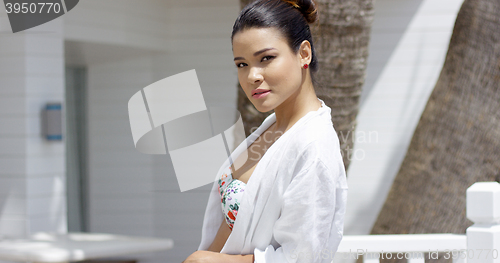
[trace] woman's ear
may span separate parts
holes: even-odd
[[[304,40],[301,44],[299,50],[299,57],[301,60],[301,64],[310,64],[310,63],[312,59],[312,51],[310,42],[308,40]]]

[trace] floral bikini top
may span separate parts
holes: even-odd
[[[221,177],[218,181],[218,189],[221,196],[222,210],[226,222],[231,230],[232,230],[237,215],[241,200],[246,184],[238,179],[233,179],[232,176],[231,167],[229,166],[224,172]]]

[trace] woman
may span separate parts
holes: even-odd
[[[347,188],[344,166],[340,152],[339,141],[331,121],[331,109],[315,95],[312,74],[317,71],[317,60],[308,23],[313,23],[317,18],[316,7],[311,0],[258,0],[243,8],[233,27],[232,39],[234,62],[237,68],[239,81],[243,90],[256,109],[262,112],[274,111],[231,155],[219,171],[220,178],[212,187],[204,218],[201,243],[197,251],[189,256],[184,262],[331,262],[342,237]]]

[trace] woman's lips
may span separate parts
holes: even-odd
[[[252,95],[252,97],[257,99],[262,98],[266,96],[270,93],[270,90],[269,90],[265,92]]]

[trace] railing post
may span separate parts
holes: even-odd
[[[468,188],[466,194],[466,208],[467,218],[475,223],[466,230],[467,240],[467,250],[465,254],[468,263],[500,263],[500,185],[496,182],[478,182]]]
[[[380,263],[380,253],[366,253],[363,257],[363,263]]]
[[[425,263],[425,258],[416,257],[414,258],[412,257],[408,259],[407,262],[408,263]]]

